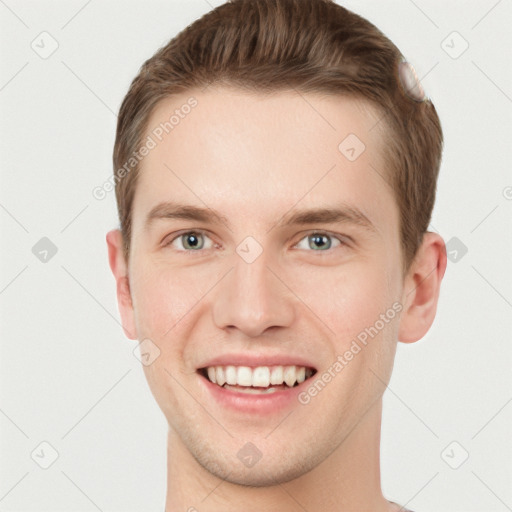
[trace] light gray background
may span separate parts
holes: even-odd
[[[165,496],[166,422],[148,390],[139,361],[132,354],[138,343],[125,339],[119,323],[113,278],[107,264],[105,233],[117,225],[114,193],[99,202],[91,193],[110,176],[117,109],[140,65],[173,35],[222,1],[30,1],[0,0],[1,36],[0,104],[1,154],[0,224],[2,233],[0,291],[2,331],[0,382],[0,511],[162,511]],[[512,215],[511,131],[512,125],[512,78],[510,62],[512,7],[510,0],[469,1],[383,0],[342,2],[380,27],[413,63],[442,120],[446,145],[432,227],[448,241],[455,237],[469,249],[465,255],[458,249],[458,261],[449,263],[435,325],[423,341],[407,346],[399,344],[394,374],[385,397],[382,446],[382,478],[385,495],[419,512],[512,511],[512,385],[510,376],[512,347],[511,219]],[[57,254],[43,263],[31,251],[42,237],[48,237],[58,248]],[[59,43],[58,49],[45,60],[39,55],[53,44],[44,31]],[[38,465],[51,462],[51,450],[41,442],[50,443],[60,456],[47,470]]]

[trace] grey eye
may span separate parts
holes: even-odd
[[[341,241],[337,238],[325,233],[311,233],[303,238],[297,245],[298,248],[303,249],[311,249],[316,252],[325,252],[333,247],[333,241],[337,242],[337,246],[341,245]],[[307,246],[304,245],[303,241],[307,241]]]

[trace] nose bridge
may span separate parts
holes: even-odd
[[[214,306],[214,321],[219,328],[233,327],[242,330],[247,336],[256,337],[271,326],[288,326],[293,320],[293,305],[291,295],[269,267],[273,267],[270,256],[261,246],[258,250],[253,241],[247,240],[239,245],[233,257],[234,268],[222,282],[218,290]]]
[[[275,282],[271,282],[272,275],[268,267],[268,257],[261,255],[254,261],[250,262],[246,261],[242,258],[235,264],[233,275],[233,284],[234,288],[237,292],[238,299],[244,301],[245,296],[247,302],[251,305],[250,309],[254,311],[266,309],[265,305],[278,293]]]

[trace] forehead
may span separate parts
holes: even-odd
[[[145,215],[160,202],[177,200],[198,206],[210,206],[226,215],[241,218],[245,215],[253,218],[257,208],[262,221],[265,215],[273,219],[299,202],[304,206],[340,202],[349,206],[356,206],[368,216],[378,216],[393,203],[392,194],[386,182],[382,155],[383,143],[378,113],[367,103],[347,97],[286,91],[269,94],[249,93],[238,89],[209,87],[205,92],[197,90],[162,100],[156,107],[149,120],[145,140],[152,140],[152,148],[142,161],[134,202],[134,217]]]

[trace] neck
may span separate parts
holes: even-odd
[[[278,509],[282,512],[291,512],[299,509],[310,510],[321,510],[325,512],[351,512],[356,511],[381,512],[393,510],[392,506],[382,495],[380,477],[380,437],[382,401],[378,400],[349,435],[331,455],[311,471],[291,481],[268,487],[247,487],[221,480],[201,466],[191,455],[173,429],[169,429],[168,439],[166,512],[237,512],[241,510],[274,510]]]

